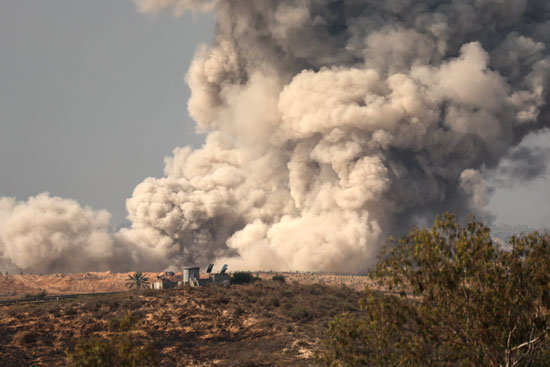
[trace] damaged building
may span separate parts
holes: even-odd
[[[230,276],[226,273],[227,269],[227,265],[225,263],[218,273],[213,273],[212,270],[215,264],[209,264],[205,273],[200,273],[200,267],[184,267],[181,276],[177,276],[174,272],[165,272],[164,274],[157,276],[157,280],[152,283],[152,289],[170,289],[185,286],[204,286],[210,284],[228,286],[230,282]]]

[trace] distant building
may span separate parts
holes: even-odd
[[[226,273],[227,265],[223,266],[219,273],[211,273],[214,264],[209,264],[205,273],[200,273],[200,267],[184,267],[181,277],[172,272],[166,272],[163,274],[157,276],[157,280],[152,283],[152,288],[157,290],[166,289],[170,289],[182,286],[204,286],[208,284],[213,284],[217,285],[228,286],[230,282],[230,276]]]
[[[205,273],[200,273],[199,268],[197,267],[188,267],[183,269],[183,284],[190,286],[204,286],[208,284],[213,284],[225,286],[229,286],[230,276],[226,272],[227,268],[227,264],[223,266],[219,273],[211,273],[214,264],[209,264]]]
[[[199,284],[200,276],[200,268],[198,267],[186,267],[184,268],[183,269],[183,285],[197,286],[201,285]]]
[[[164,289],[170,289],[175,288],[178,286],[178,282],[174,282],[164,279],[160,280],[159,280],[152,283],[152,288],[155,289],[159,290]]]
[[[175,288],[182,285],[181,278],[180,278],[173,272],[165,272],[164,274],[158,275],[157,276],[157,280],[152,283],[151,287],[158,290],[165,289],[170,289]]]
[[[230,282],[230,277],[228,274],[224,273],[223,274],[221,273],[217,274],[213,273],[215,274],[210,274],[210,279],[213,284],[219,284],[224,286],[228,286]]]

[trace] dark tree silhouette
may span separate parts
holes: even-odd
[[[127,280],[127,284],[128,288],[132,288],[135,287],[138,289],[140,289],[145,287],[150,284],[149,283],[149,279],[141,272],[137,272],[133,274],[135,275],[129,275]]]

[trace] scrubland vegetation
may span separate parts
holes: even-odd
[[[492,240],[488,228],[473,219],[461,226],[451,214],[438,217],[432,229],[413,229],[403,238],[390,241],[370,275],[373,286],[360,293],[351,287],[320,284],[301,284],[277,273],[261,280],[249,272],[234,273],[229,288],[214,286],[157,291],[138,289],[123,293],[0,307],[0,358],[3,366],[43,365],[50,366],[276,366],[427,366],[466,367],[473,366],[531,367],[550,366],[550,240],[548,235],[534,233],[511,238],[508,248]]]
[[[320,343],[329,321],[341,312],[358,313],[361,293],[347,287],[332,287],[321,285],[306,285],[265,280],[226,288],[213,286],[159,291],[151,290],[137,290],[113,295],[85,296],[74,299],[36,303],[20,304],[0,307],[0,358],[4,366],[46,365],[51,366],[142,366],[309,366],[315,364],[315,353],[323,347]],[[120,326],[127,315],[131,315],[132,327]],[[130,355],[129,359],[123,360],[122,355]]]
[[[454,216],[446,214],[437,219],[432,229],[412,229],[407,236],[389,244],[371,275],[385,294],[367,289],[361,301],[361,313],[357,314],[345,313],[335,318],[330,324],[325,348],[320,356],[326,366],[446,366],[450,367],[499,366],[503,367],[524,366],[550,366],[550,239],[548,234],[533,233],[511,238],[508,247],[503,247],[491,239],[489,228],[472,219],[463,226],[458,224]]]

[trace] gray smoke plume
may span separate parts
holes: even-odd
[[[387,235],[445,209],[460,213],[473,212],[487,219],[491,217],[484,209],[493,190],[485,184],[484,173],[496,167],[504,156],[519,157],[530,153],[512,151],[526,134],[548,125],[548,73],[550,69],[550,3],[543,0],[442,0],[343,1],[313,0],[222,0],[200,2],[201,7],[213,7],[217,21],[216,41],[198,52],[187,76],[192,92],[188,107],[200,130],[210,134],[201,150],[177,149],[166,163],[166,178],[149,179],[139,185],[127,203],[134,242],[158,245],[170,258],[185,263],[225,257],[237,267],[319,270],[360,270],[372,263],[379,247]],[[138,9],[145,11],[199,9],[194,1],[167,1],[137,0]],[[515,173],[534,176],[538,166]]]
[[[548,165],[550,154],[550,149],[546,147],[538,147],[534,146],[530,147],[520,146],[511,151],[511,153],[503,160],[496,173],[495,178],[505,177],[498,181],[501,185],[512,184],[532,180],[548,173]]]
[[[0,197],[0,268],[11,273],[19,272],[46,273],[56,272],[69,273],[112,270],[131,271],[137,266],[143,266],[147,268],[161,268],[166,265],[150,253],[149,248],[143,248],[127,240],[120,234],[112,234],[109,230],[110,214],[105,210],[95,211],[88,207],[82,207],[75,201],[51,196],[46,193],[29,198],[26,202],[17,202],[12,198]]]
[[[153,13],[165,10],[181,13],[187,10],[213,11],[217,20],[215,42],[199,49],[186,77],[193,93],[187,107],[199,130],[209,134],[201,149],[179,148],[166,160],[165,178],[149,178],[137,186],[127,205],[132,226],[110,237],[118,253],[132,253],[130,264],[141,264],[145,252],[148,266],[163,267],[178,264],[204,264],[214,259],[226,261],[235,268],[358,271],[372,264],[388,234],[397,233],[446,209],[461,214],[469,212],[491,219],[485,209],[492,191],[484,177],[495,170],[505,157],[536,156],[538,152],[513,152],[525,136],[550,125],[549,87],[550,55],[550,2],[544,0],[156,0],[134,0],[139,11]],[[531,176],[539,170],[536,166],[514,174]]]

